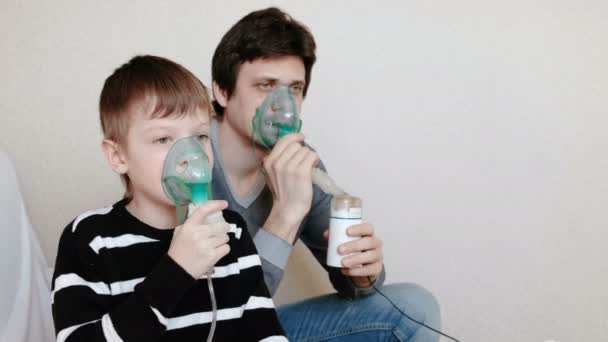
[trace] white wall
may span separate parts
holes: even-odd
[[[304,112],[304,129],[313,145],[318,148],[333,174],[347,189],[365,198],[365,217],[375,223],[384,242],[389,282],[413,281],[424,285],[437,295],[442,305],[444,329],[466,341],[608,341],[608,263],[602,249],[608,244],[608,160],[608,102],[608,4],[604,1],[439,1],[369,2],[275,1],[307,24],[317,38],[319,59]],[[67,222],[82,211],[112,203],[121,194],[119,179],[106,167],[99,148],[100,138],[96,107],[102,83],[112,70],[135,54],[148,53],[170,57],[194,71],[207,85],[210,80],[210,62],[214,47],[230,25],[251,10],[268,5],[267,1],[156,1],[5,1],[0,4],[0,76],[0,145],[15,161],[30,214],[50,263],[54,258],[59,233]]]

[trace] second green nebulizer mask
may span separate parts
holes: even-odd
[[[177,140],[170,149],[165,159],[162,176],[162,185],[165,193],[175,204],[179,223],[183,223],[188,215],[188,210],[191,211],[195,207],[204,203],[210,199],[210,185],[212,177],[212,168],[208,157],[204,150],[204,148],[197,136],[193,136]]]
[[[294,96],[288,86],[284,85],[280,85],[273,88],[262,103],[256,110],[253,120],[253,139],[259,144],[270,149],[274,146],[279,139],[288,134],[300,132],[302,124]],[[325,192],[332,195],[336,195],[344,193],[329,176],[319,168],[314,168],[311,180]]]
[[[295,99],[290,89],[285,85],[280,85],[275,87],[267,96],[261,105],[257,108],[253,121],[253,127],[254,139],[259,143],[266,147],[271,148],[276,144],[277,140],[289,133],[298,133],[301,129],[302,122],[299,116]]]

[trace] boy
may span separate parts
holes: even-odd
[[[204,85],[191,73],[180,65],[163,58],[151,56],[137,56],[116,70],[105,82],[100,99],[100,118],[104,137],[102,149],[112,169],[121,176],[126,187],[125,198],[112,206],[84,213],[66,227],[60,239],[53,284],[53,313],[58,341],[201,341],[209,335],[213,313],[210,292],[204,274],[214,270],[212,277],[218,309],[214,341],[286,341],[277,319],[272,300],[264,283],[260,261],[242,218],[234,212],[226,210],[222,213],[227,221],[240,227],[229,233],[227,224],[205,225],[205,217],[228,207],[225,201],[209,201],[194,211],[183,225],[178,226],[175,207],[162,191],[161,178],[163,162],[171,145],[180,138],[194,136],[200,139],[212,164],[213,161],[209,138],[211,105]]]
[[[252,146],[252,117],[268,92],[276,85],[290,86],[300,109],[310,84],[312,69],[316,59],[314,38],[306,27],[278,8],[268,8],[250,13],[237,22],[223,37],[215,50],[212,65],[214,104],[218,117],[212,123],[211,137],[216,159],[212,182],[216,196],[228,201],[230,209],[237,211],[244,217],[261,257],[266,282],[272,294],[278,287],[294,243],[300,238],[325,268],[333,285],[341,296],[335,294],[278,307],[279,318],[290,340],[341,341],[405,340],[410,341],[436,341],[439,335],[405,318],[372,288],[373,284],[389,297],[405,312],[414,318],[435,328],[439,327],[439,308],[434,298],[428,291],[414,284],[394,284],[382,287],[385,275],[383,265],[382,241],[378,238],[372,225],[367,223],[349,227],[348,234],[361,239],[340,245],[340,254],[360,253],[343,259],[343,269],[326,267],[327,243],[331,197],[312,184],[312,169],[319,160],[318,155],[306,145],[302,134],[291,134],[280,139],[271,151],[260,145]]]

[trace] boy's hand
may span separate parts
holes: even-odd
[[[293,243],[299,226],[302,220],[309,211],[311,207],[313,191],[312,184],[312,171],[319,160],[317,153],[302,145],[304,134],[289,134],[279,140],[268,156],[264,158],[263,166],[266,180],[273,197],[273,207],[263,227],[288,242]]]
[[[222,210],[227,207],[227,202],[223,201],[209,201],[196,209],[184,223],[183,225],[176,227],[169,249],[168,255],[194,278],[198,279],[212,268],[217,262],[221,258],[229,253],[230,249],[228,244],[229,238],[228,234],[229,226],[227,223],[223,223],[208,225],[204,223],[208,215]]]
[[[371,286],[370,277],[372,284],[381,273],[383,266],[383,242],[376,236],[374,227],[369,223],[361,223],[350,227],[346,230],[348,235],[354,237],[359,237],[359,239],[341,244],[338,248],[338,252],[341,256],[353,253],[359,253],[357,254],[342,258],[342,273],[350,277],[355,285],[361,288],[365,288]],[[323,235],[327,240],[329,237],[329,230],[326,230]]]

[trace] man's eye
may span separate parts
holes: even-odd
[[[209,140],[209,136],[205,134],[202,134],[198,136],[200,141],[203,142],[205,142]]]
[[[299,94],[303,92],[304,88],[304,86],[300,85],[292,85],[290,88],[293,93],[295,94]]]
[[[273,88],[273,84],[270,82],[266,82],[258,84],[259,89],[263,91],[269,91]]]
[[[161,144],[166,144],[170,142],[172,140],[168,137],[162,137],[157,139],[153,142]]]

